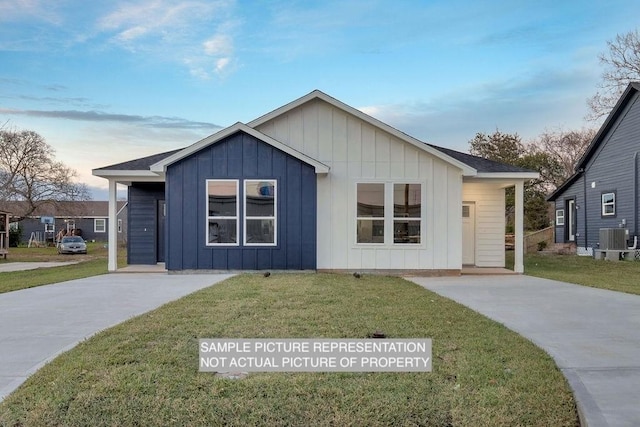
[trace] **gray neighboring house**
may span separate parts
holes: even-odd
[[[626,228],[629,232],[629,245],[633,246],[634,237],[640,234],[639,202],[640,122],[640,82],[630,83],[577,164],[575,173],[546,199],[555,203],[555,242],[575,245],[579,254],[591,254],[593,250],[602,247],[599,241],[599,232],[601,228]]]
[[[76,229],[81,230],[82,236],[85,240],[92,241],[107,242],[108,218],[108,201],[63,201],[47,203],[40,206],[31,214],[18,222],[22,228],[22,243],[27,243],[32,235],[39,236],[42,241],[48,240],[52,241],[57,233],[62,229],[69,231]],[[127,238],[127,201],[118,201],[117,229],[118,241],[121,244],[126,244]],[[12,225],[16,223],[15,221],[22,216],[21,213],[26,212],[25,202],[15,201],[4,201],[1,208],[6,209],[12,213]],[[45,224],[49,219],[53,219],[51,223]]]

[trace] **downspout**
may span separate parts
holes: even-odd
[[[638,206],[638,153],[637,150],[634,154],[634,205],[633,203],[634,209],[634,235],[638,237],[638,223],[639,219],[638,214],[639,207]]]
[[[588,236],[587,203],[587,196],[586,183],[587,179],[586,175],[586,171],[583,167],[581,170],[583,178],[583,210],[582,208],[584,219],[584,225],[585,229],[584,233],[585,245],[584,244],[585,251],[587,251],[588,243]]]

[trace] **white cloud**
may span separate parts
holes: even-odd
[[[229,35],[225,34],[217,34],[211,38],[203,43],[204,52],[208,55],[213,56],[229,55],[233,50],[233,43],[232,39]]]
[[[111,43],[138,54],[145,54],[164,61],[170,61],[187,66],[191,75],[201,79],[209,79],[214,75],[229,71],[233,62],[234,48],[234,30],[237,24],[233,17],[235,1],[231,0],[212,1],[208,0],[196,0],[177,2],[170,0],[142,0],[135,3],[129,2],[120,3],[118,7],[98,20],[98,29],[109,37]]]
[[[62,19],[57,9],[57,5],[53,2],[46,0],[15,0],[13,1],[0,1],[0,22],[18,20],[25,18],[48,22],[54,24],[60,24]]]

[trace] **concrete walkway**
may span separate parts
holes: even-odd
[[[80,262],[78,261],[60,262],[53,261],[49,262],[12,262],[4,263],[0,264],[0,272],[8,272],[30,270],[40,268],[46,268],[63,266],[76,264]]]
[[[441,295],[457,301],[521,334],[545,350],[552,356],[572,387],[584,426],[597,427],[603,426],[620,427],[640,425],[640,296],[597,289],[526,276],[462,276],[437,278],[410,278],[416,283]]]
[[[172,275],[151,273],[147,274],[124,273],[104,275],[0,294],[0,401],[19,386],[30,375],[56,356],[99,331],[151,310],[200,289],[210,286],[231,276],[226,274],[215,274]]]

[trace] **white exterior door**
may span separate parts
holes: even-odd
[[[462,265],[475,265],[475,204],[471,203],[463,203],[462,208]]]

